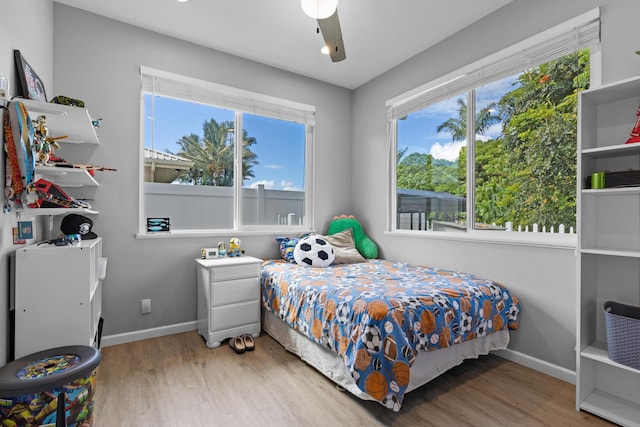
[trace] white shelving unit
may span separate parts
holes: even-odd
[[[56,246],[52,244],[38,244],[27,246],[16,251],[15,266],[15,359],[46,349],[71,345],[98,345],[99,337],[99,326],[102,309],[102,285],[100,273],[100,265],[102,254],[102,239],[98,237],[94,239],[81,241],[79,245],[69,246]]]
[[[80,158],[87,153],[81,146],[90,147],[96,146],[100,143],[91,117],[87,109],[59,104],[49,103],[25,99],[18,100],[24,104],[31,119],[35,120],[40,114],[46,116],[46,125],[52,137],[67,136],[57,141],[61,146],[62,157],[67,158],[67,154],[75,159]],[[36,165],[34,181],[42,178],[59,185],[67,194],[78,199],[92,198],[100,184],[86,169]],[[18,212],[19,216],[29,217],[36,215],[46,215],[50,217],[50,224],[53,216],[70,213],[93,214],[98,213],[92,209],[80,208],[21,208]]]
[[[577,358],[576,406],[578,410],[585,410],[623,426],[640,426],[640,371],[609,360],[603,307],[605,302],[610,300],[632,305],[640,305],[640,187],[587,189],[584,181],[595,172],[640,169],[640,143],[625,144],[636,121],[635,113],[640,105],[640,77],[627,80],[582,92],[579,99],[578,148],[578,237]]]
[[[84,108],[30,100],[26,99],[21,99],[27,110],[31,118],[34,119],[41,115],[46,116],[48,128],[52,137],[67,135],[68,137],[57,142],[80,144],[99,144],[99,140],[90,116],[88,110]]]
[[[94,177],[90,175],[86,169],[66,168],[51,166],[36,166],[35,169],[36,174],[59,185],[64,188],[96,187],[100,186]]]

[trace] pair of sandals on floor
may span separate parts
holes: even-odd
[[[240,336],[234,337],[229,340],[229,345],[236,353],[240,354],[246,351],[253,351],[255,347],[255,342],[251,334],[245,334]]]

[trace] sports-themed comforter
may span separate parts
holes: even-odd
[[[340,355],[359,388],[388,408],[399,411],[410,379],[410,368],[419,351],[430,351],[447,347],[506,328],[517,329],[520,307],[517,298],[499,283],[464,273],[384,260],[369,260],[363,263],[334,265],[324,268],[305,267],[279,260],[267,260],[262,264],[261,275],[262,299],[263,306],[310,339]]]

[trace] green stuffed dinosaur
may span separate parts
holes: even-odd
[[[378,256],[378,248],[375,242],[366,235],[359,221],[352,216],[340,215],[342,216],[335,216],[329,224],[327,235],[331,235],[345,230],[352,227],[356,249],[360,252],[363,257],[370,259],[377,258]]]

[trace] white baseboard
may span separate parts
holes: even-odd
[[[186,332],[197,330],[197,321],[194,321],[177,324],[164,326],[148,329],[113,335],[103,336],[101,340],[101,346],[106,347],[146,339]]]
[[[576,372],[527,355],[510,349],[498,350],[491,353],[498,356],[551,376],[572,384],[576,384]]]

